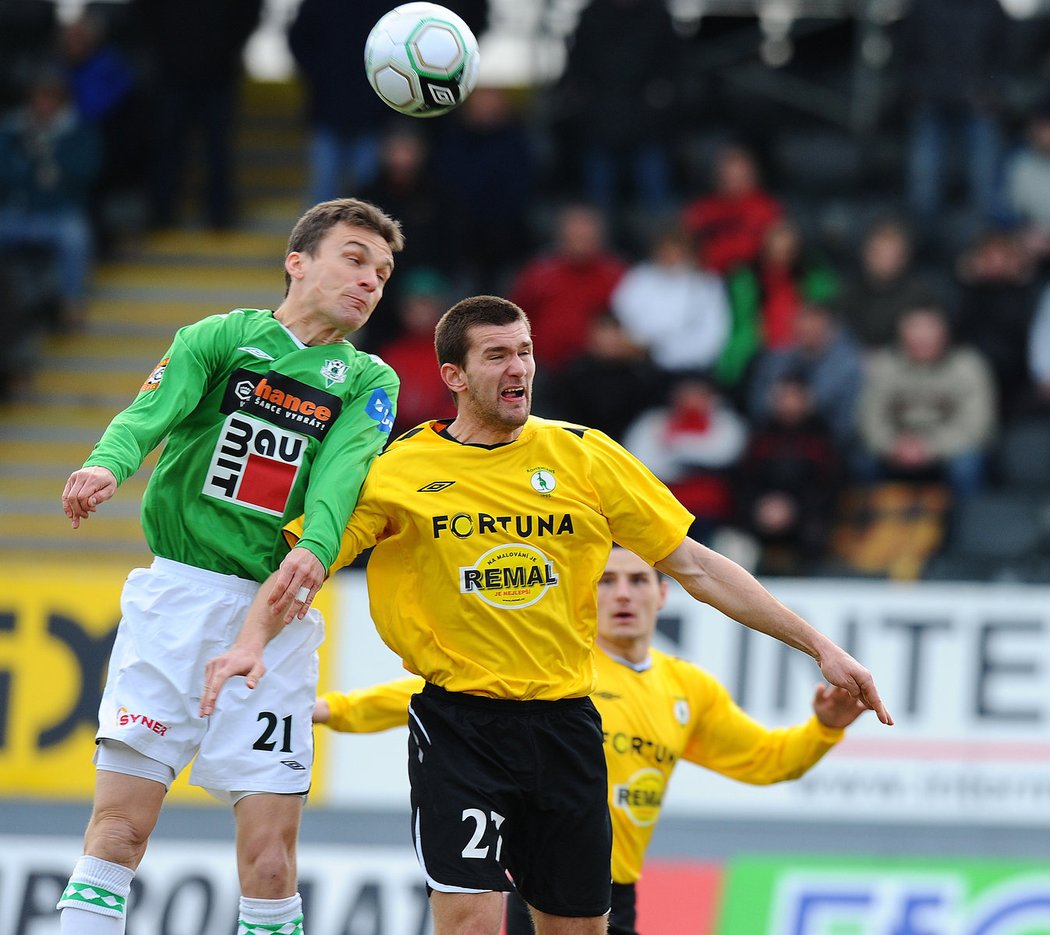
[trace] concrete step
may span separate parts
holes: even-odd
[[[115,363],[108,367],[101,364],[96,368],[88,361],[84,361],[82,366],[72,368],[49,361],[38,368],[33,378],[34,389],[39,393],[57,394],[67,399],[76,400],[85,405],[101,405],[103,398],[107,400],[115,396],[131,401],[141,388],[148,373],[149,363],[131,366],[121,363]]]
[[[115,504],[105,504],[98,512],[82,522],[79,529],[73,530],[69,521],[62,511],[60,502],[56,502],[51,512],[37,512],[22,508],[0,514],[0,539],[6,538],[12,540],[21,535],[40,543],[49,543],[51,548],[62,549],[78,546],[67,545],[65,540],[73,538],[94,543],[108,541],[120,544],[120,548],[133,549],[143,540],[137,511],[130,515],[123,515],[115,510],[103,512],[107,507]]]
[[[266,266],[225,264],[213,266],[188,263],[144,262],[102,266],[95,277],[93,284],[96,289],[136,289],[153,295],[162,300],[169,295],[187,291],[216,290],[233,295],[243,292],[273,292],[279,300],[283,291],[283,268],[279,262],[272,268]]]
[[[43,465],[54,467],[65,467],[66,475],[82,464],[91,450],[92,444],[78,440],[3,439],[0,443],[0,462],[5,468],[9,468]]]
[[[7,471],[23,474],[27,466],[47,467],[63,471],[66,476],[83,463],[92,449],[94,441],[64,438],[60,439],[4,438],[0,442],[0,476]],[[154,466],[159,452],[155,451],[148,455],[144,463],[148,467]]]
[[[153,558],[144,545],[112,541],[85,539],[75,539],[75,532],[70,537],[68,546],[63,547],[49,540],[23,536],[11,538],[0,537],[0,562],[6,568],[16,568],[27,565],[35,567],[47,566],[58,569],[85,566],[93,568],[111,568],[115,571],[125,573],[133,568],[147,566]]]
[[[82,430],[100,434],[114,414],[114,410],[104,406],[92,406],[60,405],[43,402],[25,402],[0,414],[0,438],[28,438],[41,431],[61,432]]]
[[[12,500],[25,504],[28,511],[31,507],[34,512],[49,513],[60,507],[61,494],[68,472],[51,476],[36,474],[25,476],[10,476],[0,478],[0,484],[4,492],[3,500],[8,501],[8,509]],[[149,476],[144,474],[129,479],[120,487],[116,495],[104,508],[108,511],[110,507],[120,507],[121,514],[126,514],[129,508],[137,513]]]
[[[157,259],[165,255],[207,263],[224,263],[246,258],[277,263],[279,269],[286,251],[287,235],[281,236],[264,232],[242,231],[199,231],[179,229],[154,233],[148,238],[134,258],[136,264],[145,260]]]
[[[154,364],[167,348],[169,342],[156,335],[130,331],[123,334],[103,333],[90,328],[88,331],[71,336],[51,337],[44,344],[43,353],[50,362],[61,362],[67,366],[76,366],[86,362],[111,361],[118,359],[137,363],[144,360]]]
[[[171,337],[178,328],[220,311],[228,311],[232,306],[228,301],[218,304],[202,299],[174,299],[169,297],[156,301],[128,296],[96,294],[89,303],[87,333],[103,335],[123,334],[149,336],[167,335],[169,339],[162,350],[168,346]]]

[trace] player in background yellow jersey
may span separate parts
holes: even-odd
[[[841,686],[892,724],[869,671],[771,595],[743,568],[686,536],[693,518],[646,467],[602,432],[529,415],[535,366],[529,322],[521,308],[500,297],[475,296],[451,307],[436,327],[435,342],[442,378],[457,402],[456,420],[423,424],[400,437],[372,464],[333,571],[373,546],[367,571],[372,619],[385,642],[425,684],[409,705],[409,763],[414,845],[430,890],[435,935],[497,935],[510,875],[531,907],[539,935],[602,935],[610,903],[611,829],[607,804],[608,780],[600,719],[589,697],[595,683],[596,587],[614,540],[678,581],[691,596],[812,656],[830,684]],[[266,643],[310,600],[282,568],[261,588],[234,647],[207,665],[200,712],[206,716],[227,677],[242,674],[250,687],[263,675]]]
[[[658,613],[667,598],[668,582],[637,555],[615,546],[597,586],[597,681],[592,699],[602,717],[605,755],[609,774],[609,806],[613,826],[611,935],[635,935],[635,884],[641,875],[645,853],[660,815],[667,784],[676,765],[683,759],[749,784],[767,784],[800,777],[843,737],[844,731],[866,708],[843,689],[818,685],[813,700],[814,716],[799,726],[770,730],[753,720],[734,703],[727,690],[709,673],[691,663],[651,648]],[[422,688],[422,679],[411,677],[348,692],[326,692],[315,702],[314,721],[337,731],[367,733],[406,725],[410,697]],[[507,935],[532,935],[532,924],[522,901],[512,894],[508,907]]]

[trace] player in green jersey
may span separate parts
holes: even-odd
[[[363,326],[376,307],[403,243],[400,225],[373,205],[354,199],[338,199],[310,208],[292,230],[284,263],[286,296],[276,310],[238,309],[183,327],[129,407],[114,417],[82,468],[71,473],[61,499],[74,529],[113,494],[159,443],[167,440],[142,502],[142,525],[154,564],[131,572],[122,594],[122,611],[99,715],[94,804],[81,856],[59,903],[63,935],[119,935],[124,932],[126,896],[172,780],[193,759],[190,781],[234,806],[241,892],[239,932],[302,932],[301,900],[297,892],[296,842],[304,795],[309,787],[313,753],[310,723],[323,621],[308,606],[322,579],[315,555],[334,557],[369,464],[389,437],[398,388],[397,375],[379,359],[356,349],[345,338]],[[277,675],[265,698],[223,706],[208,720],[198,717],[197,698],[206,659],[233,641],[255,589],[279,564],[294,579],[302,616],[267,648]],[[287,550],[280,529],[305,511],[304,549]]]

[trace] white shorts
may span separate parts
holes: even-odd
[[[237,635],[258,586],[255,582],[228,576],[157,557],[149,569],[135,569],[128,577],[121,598],[122,615],[110,659],[107,680],[100,707],[97,739],[114,739],[170,767],[177,776],[195,757],[189,781],[217,794],[234,791],[303,794],[309,790],[313,758],[312,713],[318,681],[318,648],[325,636],[321,613],[310,609],[305,619],[288,624],[264,650],[265,674],[253,691],[247,688],[243,677],[230,678],[219,696],[215,713],[205,719],[198,716],[205,662],[227,650]]]

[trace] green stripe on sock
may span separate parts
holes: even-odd
[[[275,924],[249,923],[242,920],[238,921],[238,935],[303,935],[303,915],[302,914],[288,922]]]
[[[106,915],[121,916],[125,913],[126,897],[114,893],[101,887],[85,883],[71,881],[66,887],[58,904],[58,908],[76,908],[92,910]]]

